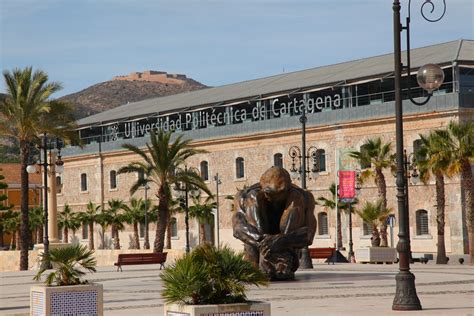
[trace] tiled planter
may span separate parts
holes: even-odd
[[[366,248],[360,248],[355,251],[356,262],[362,263],[375,262],[379,262],[392,263],[396,261],[397,257],[397,253],[396,248],[386,247],[368,247]]]
[[[164,316],[270,316],[271,312],[270,303],[260,302],[249,302],[247,303],[213,305],[185,305],[169,304],[164,306]]]
[[[62,286],[48,286],[44,285],[32,286],[30,289],[30,315],[34,316],[65,315],[90,315],[103,316],[103,288],[102,284],[84,284],[86,285]]]

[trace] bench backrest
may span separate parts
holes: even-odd
[[[308,248],[310,257],[317,257],[315,256],[322,257],[328,257],[332,255],[335,250],[335,248],[331,248],[327,247],[329,248]]]
[[[165,262],[166,261],[167,253],[165,252],[163,253],[145,253],[123,254],[119,254],[118,257],[118,261],[121,262],[131,262],[135,261],[150,262],[161,261]]]

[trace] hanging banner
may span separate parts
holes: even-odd
[[[339,174],[339,199],[342,201],[348,202],[353,200],[356,196],[355,183],[356,185],[356,171],[354,171],[340,170],[338,176]]]

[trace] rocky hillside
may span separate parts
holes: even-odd
[[[183,75],[168,74],[164,72],[148,71],[141,73],[133,73],[127,76],[119,76],[110,81],[105,82],[94,85],[76,93],[64,96],[61,99],[72,103],[75,107],[75,114],[77,118],[80,118],[111,109],[129,102],[134,102],[146,99],[181,93],[206,88],[206,86],[198,82]]]

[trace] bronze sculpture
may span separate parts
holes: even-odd
[[[235,198],[235,208],[232,220],[234,237],[244,242],[245,255],[248,260],[259,266],[261,270],[268,274],[272,280],[289,280],[294,279],[294,272],[298,269],[299,263],[300,249],[312,244],[316,229],[316,219],[314,215],[315,200],[311,193],[292,184],[289,173],[285,169],[278,167],[271,167],[260,177],[260,182],[238,192]]]

